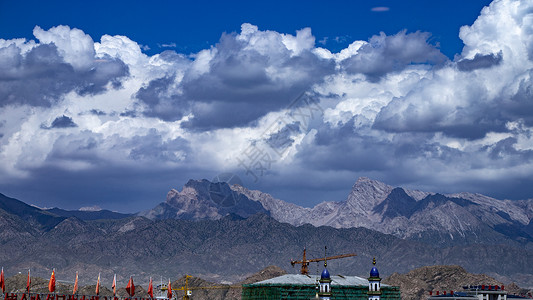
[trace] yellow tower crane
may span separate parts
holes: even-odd
[[[308,275],[309,271],[308,272],[308,267],[310,262],[317,262],[327,260],[343,258],[356,256],[356,254],[354,253],[338,255],[334,256],[326,257],[311,259],[306,259],[306,249],[304,248],[303,252],[303,256],[302,260],[299,261],[291,260],[291,265],[294,267],[295,264],[301,264],[301,268],[300,273],[303,275]]]
[[[172,291],[184,291],[184,295],[182,296],[182,300],[189,300],[191,295],[192,295],[192,290],[197,290],[216,289],[229,289],[242,288],[242,286],[225,285],[221,286],[217,286],[197,287],[189,287],[188,280],[189,278],[193,278],[195,276],[185,275],[185,285],[181,287],[177,288],[172,288]],[[163,286],[160,290],[167,290],[167,287]]]

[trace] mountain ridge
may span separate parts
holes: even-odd
[[[529,286],[533,286],[533,272],[526,267],[533,264],[532,224],[523,225],[531,213],[532,203],[526,200],[509,204],[500,200],[468,194],[461,198],[452,198],[446,195],[394,188],[378,181],[362,178],[357,181],[345,201],[322,203],[312,208],[305,208],[280,200],[260,191],[248,190],[238,185],[214,184],[206,180],[191,180],[181,191],[171,190],[166,202],[160,204],[159,217],[132,216],[116,219],[83,220],[75,216],[65,218],[10,200],[2,203],[24,208],[19,210],[4,206],[0,211],[0,225],[4,225],[0,238],[0,255],[6,258],[4,262],[8,268],[26,268],[30,265],[38,271],[54,266],[59,269],[72,271],[76,268],[82,268],[91,272],[107,268],[107,273],[132,270],[140,275],[172,269],[177,269],[215,279],[218,274],[229,274],[228,278],[239,279],[237,274],[250,273],[262,266],[287,263],[289,258],[297,258],[302,248],[312,249],[325,244],[336,253],[358,252],[357,258],[336,267],[341,273],[359,275],[352,272],[375,256],[384,261],[379,269],[387,272],[408,270],[422,265],[443,264],[457,264],[465,266],[469,271],[496,274],[501,278],[515,279]],[[24,218],[29,214],[34,214],[40,218]],[[152,264],[147,270],[143,264]],[[201,211],[207,206],[211,211]],[[18,249],[25,249],[23,256]]]
[[[31,268],[34,275],[47,276],[52,268],[56,268],[57,277],[83,270],[84,278],[95,278],[101,272],[103,279],[108,280],[116,273],[120,280],[125,280],[131,274],[142,280],[146,280],[155,273],[169,278],[177,273],[193,275],[215,280],[223,274],[226,281],[235,282],[242,280],[242,274],[250,274],[269,265],[280,265],[293,272],[299,271],[289,267],[290,259],[299,258],[303,247],[307,248],[309,258],[322,257],[324,244],[332,254],[357,253],[357,257],[327,262],[330,269],[338,274],[366,276],[371,266],[372,257],[377,257],[381,273],[405,272],[420,266],[439,264],[460,264],[472,272],[493,274],[518,282],[526,286],[533,286],[533,273],[528,266],[533,265],[533,252],[523,247],[507,244],[494,244],[489,247],[483,244],[455,245],[432,245],[413,240],[403,239],[363,227],[351,228],[316,227],[310,224],[296,226],[278,221],[266,214],[256,214],[245,218],[232,214],[213,220],[186,220],[174,219],[152,220],[139,216],[113,220],[84,220],[74,217],[65,219],[51,229],[37,229],[22,225],[27,221],[0,209],[0,222],[4,221],[21,231],[19,235],[15,235],[0,244],[0,252],[6,272],[17,272]],[[320,265],[310,267],[311,273],[320,271]]]
[[[155,208],[138,214],[153,219],[175,218],[180,219],[218,219],[229,213],[234,213],[245,218],[254,213],[268,213],[276,220],[296,226],[307,224],[315,226],[330,226],[336,228],[350,228],[363,227],[394,235],[400,238],[440,244],[500,243],[517,245],[533,243],[533,224],[530,224],[533,217],[533,200],[523,200],[519,202],[500,200],[477,194],[465,193],[447,195],[393,187],[379,181],[361,177],[354,184],[346,199],[342,201],[322,202],[311,208],[304,207],[275,198],[269,194],[256,190],[251,190],[239,185],[229,185],[225,183],[212,183],[206,180],[190,180],[183,188],[182,192],[172,189],[167,196],[167,201],[160,204]],[[213,200],[212,187],[216,187],[216,196],[233,205],[222,207]],[[236,199],[242,199],[246,209],[243,213]],[[260,206],[249,205],[256,201]]]
[[[533,243],[533,237],[530,224],[533,217],[533,200],[524,200],[515,203],[508,200],[499,200],[482,195],[466,193],[446,195],[435,193],[393,187],[372,179],[362,177],[357,180],[345,201],[331,202],[324,202],[302,212],[298,219],[277,218],[277,220],[295,225],[309,223],[315,226],[327,225],[337,228],[366,227],[403,238],[425,241],[429,243],[457,243],[461,244],[474,242]],[[402,194],[394,200],[389,199],[392,193]],[[235,190],[243,191],[245,188],[233,186]],[[262,203],[262,198],[251,198]],[[508,234],[513,231],[519,233],[513,236]],[[440,238],[429,238],[436,233]],[[279,209],[287,209],[282,205],[278,205]],[[271,211],[273,216],[278,216],[275,212]],[[395,206],[387,209],[390,205]]]

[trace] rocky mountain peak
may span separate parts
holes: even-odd
[[[193,220],[208,219],[214,220],[219,219],[229,214],[233,214],[245,218],[257,213],[270,214],[262,205],[261,203],[250,199],[244,194],[238,191],[233,191],[226,182],[211,182],[205,179],[200,180],[189,180],[184,186],[180,192],[174,189],[170,190],[168,194],[165,202],[160,204],[153,209],[148,211],[142,212],[139,215],[152,219],[189,219]]]
[[[372,188],[376,190],[387,190],[392,187],[380,181],[368,178],[369,177],[359,177],[354,184],[351,190],[356,189]]]
[[[346,201],[347,201],[348,205],[363,212],[370,212],[374,207],[382,202],[390,193],[394,188],[382,182],[365,177],[360,177],[353,186],[351,191]]]
[[[256,190],[250,190],[238,184],[234,184],[230,188],[237,193],[245,195],[251,200],[259,202],[269,212],[271,217],[281,222],[289,223],[295,225],[300,225],[307,222],[304,222],[311,209],[302,207],[295,204],[283,201],[275,198],[269,194]]]
[[[416,200],[411,197],[406,193],[404,189],[400,188],[394,188],[389,194],[384,201],[383,201],[374,208],[374,212],[381,214],[383,217],[387,217],[391,218],[403,216],[408,218],[412,215],[416,205]]]

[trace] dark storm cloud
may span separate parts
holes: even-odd
[[[48,107],[57,102],[66,93],[73,91],[80,95],[93,95],[106,91],[106,87],[110,82],[113,88],[121,87],[120,79],[128,75],[128,67],[120,60],[107,57],[94,61],[91,68],[83,70],[75,70],[72,65],[66,63],[59,53],[57,47],[53,44],[40,44],[24,55],[18,47],[13,44],[0,49],[0,106],[11,105],[27,105]]]
[[[138,116],[136,111],[132,110],[127,110],[125,111],[120,113],[119,115],[123,117],[129,117],[136,118]]]
[[[533,150],[518,150],[517,139],[511,137],[471,152],[448,147],[433,139],[433,133],[417,132],[398,133],[388,138],[373,134],[369,127],[354,127],[354,119],[334,127],[325,124],[318,129],[313,146],[303,147],[296,155],[295,164],[305,171],[301,174],[315,172],[327,174],[354,174],[354,180],[359,176],[369,176],[383,181],[391,185],[407,186],[411,182],[420,190],[448,193],[464,191],[481,192],[489,196],[512,199],[522,199],[529,197],[530,191],[527,184],[532,184],[533,180],[516,180],[510,172],[508,176],[501,176],[494,180],[481,179],[476,176],[464,175],[475,170],[485,170],[489,164],[490,169],[503,169],[523,166],[533,162]],[[447,181],[457,182],[452,185],[442,185]],[[462,169],[465,174],[460,174]]]
[[[93,115],[99,116],[103,116],[107,115],[106,113],[100,110],[96,109],[91,109],[89,113]]]
[[[83,163],[95,166],[101,164],[101,161],[96,150],[101,140],[101,135],[93,133],[89,131],[82,131],[75,135],[65,135],[61,136],[54,142],[53,147],[45,160],[52,165],[55,163],[65,161]]]
[[[441,132],[451,137],[462,138],[473,140],[483,138],[489,132],[506,132],[506,120],[502,119],[499,111],[495,110],[489,105],[485,105],[477,101],[472,103],[469,107],[457,107],[448,110],[444,109],[439,109],[439,105],[435,104],[433,109],[428,109],[428,111],[423,113],[419,113],[419,108],[415,107],[415,104],[408,104],[407,108],[403,109],[404,105],[400,103],[407,100],[399,98],[394,100],[381,110],[374,121],[373,128],[393,133],[409,132],[432,133]]]
[[[159,118],[166,121],[173,121],[181,119],[186,114],[190,112],[190,104],[182,99],[174,87],[176,83],[176,73],[171,74],[166,74],[165,76],[151,80],[148,84],[142,87],[135,93],[134,97],[146,105],[146,108],[142,111],[143,116]],[[177,53],[174,51],[167,50],[158,55],[158,57],[168,63],[175,65],[189,63],[189,60],[182,55]]]
[[[301,133],[301,126],[299,122],[292,123],[287,124],[277,131],[270,134],[266,140],[266,142],[269,146],[278,151],[283,151],[294,144],[294,140],[291,136],[296,133]]]
[[[154,161],[161,162],[180,162],[185,158],[185,154],[190,152],[189,142],[184,139],[179,137],[171,140],[163,140],[162,135],[152,128],[146,135],[141,136],[137,136],[127,141],[131,148],[129,157],[134,160]]]
[[[518,91],[509,99],[504,100],[501,108],[506,117],[511,120],[518,119],[522,119],[527,126],[533,126],[533,71],[529,71],[527,76],[520,80]]]
[[[499,159],[508,161],[510,165],[517,165],[530,162],[533,160],[533,150],[520,150],[516,149],[517,139],[513,137],[509,137],[500,141],[493,145],[482,148],[489,153],[490,158],[494,160],[498,160]]]
[[[460,71],[472,71],[478,69],[490,68],[490,67],[501,64],[502,58],[502,53],[501,51],[497,54],[490,54],[486,55],[476,54],[473,59],[462,59],[457,62],[457,66]]]
[[[393,155],[394,147],[387,145],[375,138],[361,135],[356,131],[353,125],[354,117],[351,120],[342,125],[335,127],[325,124],[317,129],[317,133],[313,147],[303,148],[298,154],[298,158],[299,162],[309,168],[319,170],[351,170],[369,171],[384,170],[389,167],[389,160]]]
[[[441,165],[455,164],[457,160],[468,164],[470,157],[464,155],[461,151],[444,146],[434,142],[430,142],[433,134],[425,133],[400,133],[388,138],[373,134],[371,129],[367,126],[355,128],[354,124],[355,118],[343,124],[333,127],[325,124],[319,128],[315,137],[315,144],[311,147],[303,147],[296,157],[296,164],[308,173],[312,171],[330,175],[335,174],[344,179],[350,178],[354,181],[360,176],[366,176],[385,181],[389,184],[402,184],[415,181],[421,184],[425,183],[438,185],[434,177],[426,174],[441,172]]]
[[[495,96],[490,96],[486,91],[486,87],[474,81],[475,77],[464,77],[463,81],[472,79],[473,84],[463,84],[459,87],[455,86],[452,95],[442,96],[431,92],[441,92],[437,89],[419,90],[413,90],[407,97],[393,99],[390,103],[381,109],[374,122],[373,128],[393,133],[410,132],[420,132],[433,133],[440,132],[450,137],[462,138],[472,140],[483,138],[490,132],[508,132],[507,123],[522,120],[528,127],[533,124],[533,76],[533,70],[521,75],[517,91],[513,94],[501,93]]]
[[[45,128],[47,129],[58,128],[62,128],[77,127],[77,123],[73,122],[72,118],[64,115],[60,117],[58,117],[56,118],[49,127]]]
[[[280,41],[278,45],[268,45],[275,48],[275,53],[264,54],[256,50],[245,41],[238,39],[236,35],[224,34],[216,48],[216,54],[209,64],[209,71],[196,77],[191,73],[186,73],[179,87],[180,93],[168,94],[174,79],[167,77],[154,80],[145,88],[138,91],[137,97],[150,107],[144,113],[149,116],[156,116],[165,120],[178,120],[186,113],[192,113],[195,117],[182,126],[195,130],[206,130],[220,128],[228,128],[247,125],[268,113],[285,108],[300,94],[308,89],[314,84],[322,81],[324,76],[333,72],[335,66],[333,61],[320,58],[307,49],[294,56]],[[276,73],[289,75],[278,78]],[[268,73],[269,68],[273,69],[274,75]]]
[[[210,172],[199,168],[184,168],[162,169],[146,168],[138,169],[111,164],[101,164],[83,172],[66,170],[52,166],[43,166],[32,170],[32,176],[15,181],[0,181],[0,190],[5,194],[30,204],[34,204],[40,207],[57,207],[75,210],[88,205],[97,205],[103,208],[121,212],[133,213],[152,208],[161,202],[165,201],[167,192],[173,188],[180,189],[190,178],[199,179]]]
[[[135,95],[135,97],[145,103],[148,107],[143,112],[144,115],[150,117],[156,117],[166,121],[173,121],[181,119],[185,113],[189,110],[189,103],[177,95],[172,93],[171,87],[175,81],[175,75],[167,76],[150,81],[148,85],[139,89],[139,90]]]
[[[122,212],[137,212],[141,209],[149,209],[161,202],[165,201],[166,193],[173,188],[180,189],[190,179],[200,179],[207,174],[214,177],[217,173],[185,161],[169,167],[170,163],[181,160],[179,152],[190,153],[189,143],[181,138],[164,139],[158,131],[152,129],[145,134],[129,138],[113,135],[106,138],[101,134],[85,130],[75,134],[62,135],[56,139],[51,150],[47,155],[45,163],[39,166],[29,165],[24,169],[31,172],[31,176],[21,179],[0,182],[0,190],[4,193],[29,203],[44,207],[51,207],[55,206],[67,209],[77,209],[88,204]],[[134,166],[123,164],[125,156],[120,159],[113,158],[113,154],[101,155],[107,143],[114,144],[113,148],[121,147],[130,153],[129,157],[133,162]],[[87,166],[83,170],[66,168],[63,166]]]
[[[164,139],[161,133],[154,129],[150,129],[146,134],[125,138],[115,135],[105,138],[100,134],[84,130],[74,135],[64,135],[59,137],[55,142],[52,149],[46,159],[51,165],[58,162],[67,161],[75,161],[94,166],[103,166],[113,162],[102,163],[105,158],[99,157],[99,148],[109,143],[116,145],[120,145],[119,153],[123,151],[128,154],[128,158],[138,164],[147,163],[154,168],[154,163],[158,164],[182,161],[191,150],[189,144],[189,142],[179,137],[172,139]]]
[[[387,73],[400,71],[412,64],[428,64],[437,65],[445,63],[448,59],[435,46],[428,43],[430,37],[430,33],[418,32],[406,34],[406,31],[402,31],[392,36],[387,36],[382,32],[379,36],[375,35],[369,40],[368,44],[363,45],[358,51],[358,53],[343,61],[342,66],[348,73],[360,73],[366,75],[369,80],[373,81],[377,81]]]

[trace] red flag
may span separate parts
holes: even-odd
[[[130,296],[131,297],[133,297],[135,293],[135,288],[132,277],[130,275],[130,279],[126,287],[126,290]]]
[[[147,291],[151,298],[155,297],[153,295],[153,286],[152,279],[150,276],[150,283],[149,281],[148,291]]]
[[[99,273],[96,286],[96,290],[95,291],[97,296],[99,295],[100,283],[100,273]]]
[[[115,297],[116,293],[116,275],[115,273],[112,285],[113,293],[113,297]]]
[[[30,273],[30,268],[28,271],[27,284],[27,285],[26,289],[29,294],[30,291],[31,280]]]
[[[172,291],[170,279],[169,280],[167,288],[167,298],[171,299],[172,297]]]
[[[76,272],[76,276],[74,285],[73,290],[73,294],[77,294],[76,293],[78,289],[78,272]]]
[[[49,292],[52,293],[55,291],[55,285],[56,281],[55,276],[55,269],[53,269],[53,272],[52,272],[48,286]]]
[[[0,286],[2,290],[2,293],[5,293],[5,286],[4,271],[3,266],[0,274]]]

